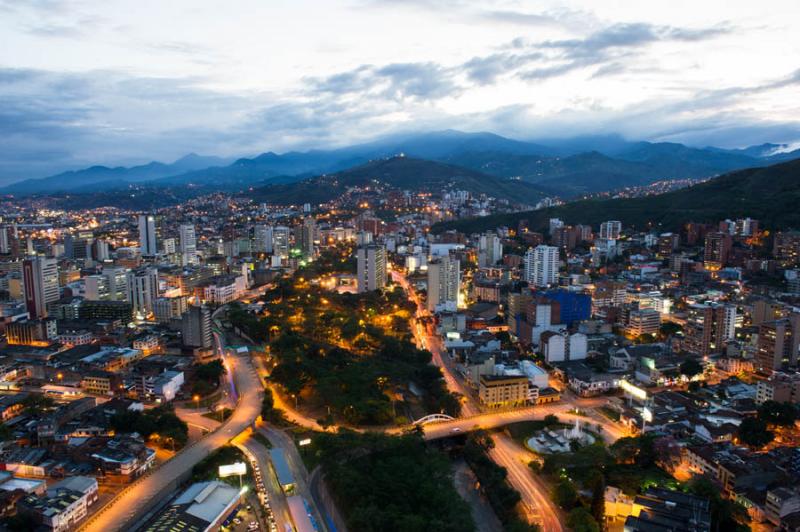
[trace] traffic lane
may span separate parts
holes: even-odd
[[[241,436],[236,440],[241,440],[241,444],[247,451],[250,455],[254,457],[259,469],[259,476],[266,492],[270,508],[278,530],[284,531],[287,524],[291,526],[291,519],[284,493],[271,473],[271,469],[268,449],[253,437],[251,433],[246,436]]]
[[[545,532],[563,532],[562,515],[549,497],[549,491],[543,483],[538,482],[528,464],[531,458],[530,454],[505,434],[494,434],[492,438],[495,446],[489,452],[491,458],[498,464],[506,468],[509,482],[520,494],[527,521],[539,524]]]
[[[104,508],[87,522],[82,529],[93,532],[107,532],[127,529],[131,523],[165,487],[219,447],[223,446],[252,423],[260,413],[261,393],[256,376],[246,359],[238,359],[234,367],[237,385],[243,391],[239,403],[229,419],[217,430],[175,456],[175,457],[132,484],[117,497],[109,507]]]
[[[610,421],[601,419],[596,419],[570,413],[569,410],[574,408],[571,404],[558,404],[544,405],[497,412],[492,412],[450,421],[427,424],[423,428],[425,440],[431,440],[453,436],[463,432],[467,432],[479,429],[489,429],[498,428],[513,423],[523,421],[541,420],[548,415],[556,415],[560,421],[572,423],[576,421],[593,426],[600,425],[602,429],[600,434],[606,442],[611,443],[628,434],[623,429]]]

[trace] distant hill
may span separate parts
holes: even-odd
[[[767,165],[800,156],[800,151],[788,154],[786,145],[768,144],[737,150],[714,148],[693,148],[674,143],[630,142],[616,135],[579,137],[536,142],[520,141],[485,132],[468,133],[452,130],[389,136],[372,142],[330,150],[294,151],[281,154],[267,152],[252,158],[241,158],[233,161],[190,155],[170,164],[155,162],[130,168],[97,166],[50,177],[19,182],[0,189],[0,193],[21,195],[66,192],[74,193],[121,190],[132,184],[146,184],[158,187],[184,186],[209,187],[230,191],[267,184],[288,183],[323,174],[332,174],[376,160],[401,155],[455,165],[500,178],[516,178],[552,190],[552,194],[567,198],[649,184],[661,180],[711,177],[737,169]]]
[[[182,174],[195,170],[207,168],[216,165],[222,165],[229,164],[228,160],[216,157],[202,156],[192,153],[170,164],[155,162],[133,167],[119,167],[93,166],[82,170],[65,172],[45,178],[25,180],[2,188],[0,193],[23,195],[47,193],[72,192],[89,192],[119,188],[123,188],[129,184],[147,182]]]
[[[677,229],[685,222],[716,222],[722,219],[749,216],[760,220],[765,228],[800,227],[800,158],[792,161],[761,168],[751,168],[730,173],[691,187],[659,195],[631,199],[589,200],[579,201],[548,209],[448,222],[434,226],[435,232],[453,229],[468,233],[477,232],[501,226],[516,227],[520,220],[528,220],[531,230],[546,230],[550,218],[557,217],[570,224],[587,223],[596,227],[605,220],[621,220],[623,224],[643,228],[651,223],[666,230]]]
[[[316,177],[293,183],[269,185],[255,189],[247,194],[255,200],[278,204],[322,203],[334,199],[351,187],[379,184],[400,190],[427,191],[437,192],[449,188],[468,191],[474,194],[485,194],[519,203],[533,203],[546,196],[547,192],[533,184],[490,176],[482,173],[452,165],[408,157],[399,156],[374,161],[348,170]]]

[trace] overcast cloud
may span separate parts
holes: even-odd
[[[254,155],[261,152],[341,146],[391,133],[439,129],[485,130],[522,139],[617,133],[635,139],[737,147],[764,142],[800,142],[800,36],[793,24],[800,16],[797,0],[773,1],[768,9],[747,0],[644,2],[633,1],[497,2],[355,0],[350,2],[236,0],[223,4],[210,0],[141,1],[109,0],[0,1],[0,183],[35,177],[93,164],[122,165],[174,160],[190,152],[226,156]]]

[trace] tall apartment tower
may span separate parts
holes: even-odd
[[[207,306],[197,306],[191,305],[186,312],[182,315],[181,322],[182,342],[184,346],[203,348],[209,348],[213,345],[211,311]]]
[[[704,264],[707,269],[718,269],[723,267],[727,264],[732,246],[732,238],[730,234],[721,232],[710,233],[706,236],[704,254]]]
[[[139,215],[138,222],[139,235],[140,251],[143,256],[155,256],[157,252],[156,224],[154,215]]]
[[[183,224],[179,226],[179,249],[184,258],[184,261],[188,264],[195,264],[197,256],[196,237],[195,227],[191,224]]]
[[[694,304],[689,306],[685,333],[687,351],[699,355],[704,356],[714,353],[721,352],[727,342],[735,337],[735,324],[737,313],[735,305],[719,304]]]
[[[768,374],[775,370],[780,369],[783,364],[796,365],[798,361],[798,352],[800,348],[800,313],[793,313],[787,318],[765,322],[759,325],[758,343],[755,358],[755,366],[758,371]]]
[[[254,251],[262,253],[271,254],[273,251],[273,228],[269,225],[260,224],[254,226]]]
[[[317,226],[316,221],[313,216],[308,216],[303,221],[300,233],[301,237],[300,248],[304,257],[309,258],[313,258],[315,254],[315,243],[317,232]]]
[[[528,250],[524,257],[524,273],[525,279],[531,286],[540,287],[545,287],[557,285],[559,266],[559,248],[551,246],[540,245],[535,248]]]
[[[57,260],[51,258],[33,257],[24,260],[22,267],[24,295],[26,307],[31,319],[41,319],[47,317],[47,304],[59,300],[60,292]]]
[[[621,233],[622,225],[620,221],[613,220],[601,223],[600,228],[600,238],[604,239],[619,240]]]
[[[386,251],[383,246],[373,244],[357,248],[357,285],[359,293],[383,289],[385,287],[387,279],[387,270]]]
[[[127,272],[128,301],[132,304],[134,313],[144,318],[154,311],[154,303],[158,296],[158,270],[155,268],[139,268],[141,269]]]
[[[481,268],[489,267],[493,266],[502,259],[503,253],[502,244],[498,235],[492,232],[488,232],[480,236],[478,254],[478,263]]]
[[[285,226],[276,226],[273,230],[273,253],[281,258],[285,258],[289,256],[290,242],[290,228]]]
[[[443,306],[455,309],[458,303],[458,298],[460,286],[460,261],[448,255],[446,255],[428,263],[428,275],[427,304],[428,310],[432,312]]]

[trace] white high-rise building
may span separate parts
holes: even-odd
[[[142,268],[137,270],[128,272],[128,298],[133,308],[134,313],[141,318],[146,318],[149,314],[153,312],[155,300],[158,298],[158,270],[155,268]]]
[[[370,291],[383,289],[385,287],[387,278],[386,255],[386,251],[383,246],[375,245],[369,245],[357,248],[357,285],[359,293]]]
[[[105,267],[101,275],[105,278],[105,282],[108,296],[108,300],[115,301],[127,301],[129,296],[128,283],[128,277],[129,269],[121,267]]]
[[[176,244],[174,238],[167,238],[163,240],[162,245],[163,251],[165,255],[173,255],[176,251]]]
[[[273,251],[274,255],[284,258],[289,257],[290,243],[290,228],[285,226],[277,226],[273,228]]]
[[[59,300],[60,294],[58,263],[55,258],[33,257],[23,260],[23,285],[26,307],[31,319],[41,319],[47,317],[47,304]]]
[[[620,238],[622,226],[621,222],[613,220],[601,223],[600,228],[600,233],[599,237],[602,239],[614,240],[618,240]]]
[[[273,226],[260,224],[254,226],[254,251],[261,253],[265,253],[269,254],[273,252]]]
[[[435,311],[443,308],[455,310],[458,304],[458,299],[460,287],[460,261],[451,257],[450,255],[443,255],[438,259],[428,263],[428,272],[427,305],[429,311]]]
[[[140,215],[138,221],[140,250],[143,256],[153,256],[157,254],[156,224],[154,215]]]
[[[6,226],[2,226],[0,229],[0,254],[10,254],[10,247],[9,228]]]
[[[184,262],[187,264],[193,264],[197,262],[196,234],[194,225],[190,224],[183,224],[179,226],[179,249],[184,258]]]
[[[481,268],[489,267],[493,266],[502,259],[503,251],[501,240],[494,232],[488,232],[480,236],[479,244],[478,263]]]
[[[524,259],[524,271],[525,279],[531,286],[542,287],[546,287],[557,284],[559,265],[559,248],[551,246],[540,245],[533,249],[529,249],[526,253]]]

